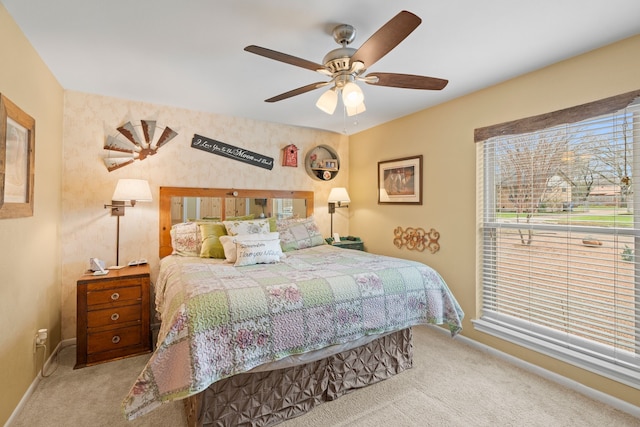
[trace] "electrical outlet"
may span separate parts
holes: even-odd
[[[38,346],[42,346],[45,345],[48,335],[48,331],[45,327],[44,329],[39,329],[35,336],[34,341],[33,352],[35,353]]]
[[[47,332],[49,332],[45,329],[39,329],[38,332],[38,338],[36,341],[37,343],[41,345],[47,342]]]
[[[36,342],[38,345],[42,345],[45,344],[48,336],[48,331],[45,327],[44,329],[39,329],[37,335]]]

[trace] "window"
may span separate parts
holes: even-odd
[[[640,143],[640,94],[636,91],[611,108],[610,99],[509,125],[481,129],[490,133],[478,147],[479,192],[481,245],[479,249],[482,287],[482,315],[473,323],[476,328],[640,389],[640,265],[640,197],[634,197],[634,183],[640,174]]]

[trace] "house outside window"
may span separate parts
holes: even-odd
[[[480,245],[478,251],[482,292],[482,313],[473,326],[480,330],[640,389],[640,266],[636,254],[640,255],[640,195],[634,195],[634,184],[640,177],[640,151],[640,103],[637,96],[622,107],[606,113],[560,124],[552,120],[553,125],[531,131],[492,136],[478,143],[479,214]]]

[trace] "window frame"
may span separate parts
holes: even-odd
[[[478,195],[477,276],[479,293],[478,297],[479,317],[471,321],[475,329],[606,377],[640,390],[640,336],[636,336],[636,352],[613,350],[609,346],[585,339],[576,347],[566,341],[565,333],[485,309],[484,296],[483,268],[493,262],[490,257],[485,258],[485,245],[496,245],[495,240],[491,236],[496,228],[497,220],[495,216],[491,218],[483,217],[487,211],[485,205],[495,206],[496,196],[494,174],[484,174],[488,166],[483,142],[493,137],[536,132],[563,124],[575,123],[622,110],[632,103],[640,96],[640,89],[612,97],[550,113],[477,129],[474,132],[474,141],[478,143],[477,150],[478,168],[477,172],[478,188],[482,193]],[[640,209],[634,215],[634,229],[608,229],[607,233],[627,234],[634,237],[636,254],[640,254],[640,234],[638,222]],[[635,295],[636,307],[640,306],[640,286],[638,282],[640,275],[640,268],[636,263],[635,272]],[[550,225],[546,228],[557,230],[580,228],[597,233],[597,229],[572,225]],[[635,329],[640,331],[640,320],[636,309]],[[634,127],[635,145],[640,144],[638,137],[638,129]],[[514,228],[522,228],[522,224],[514,224]],[[633,175],[640,177],[635,169]],[[505,228],[505,224],[500,223],[500,228]],[[634,201],[636,208],[640,201]],[[640,192],[636,198],[640,200]]]

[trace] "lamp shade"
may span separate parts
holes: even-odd
[[[331,189],[328,200],[329,203],[350,203],[350,198],[346,189],[342,187],[337,187]]]
[[[360,104],[354,107],[352,107],[346,106],[346,111],[348,116],[353,116],[364,112],[366,109],[364,102],[361,102]]]
[[[119,179],[112,197],[112,201],[125,201],[148,202],[153,201],[148,181],[140,179]]]
[[[336,108],[338,101],[338,96],[335,90],[332,88],[323,93],[320,97],[316,103],[316,105],[319,109],[328,114],[333,114]]]
[[[352,82],[347,82],[342,89],[342,96],[343,102],[346,107],[355,107],[361,104],[364,99],[364,95],[360,87],[356,83]]]

